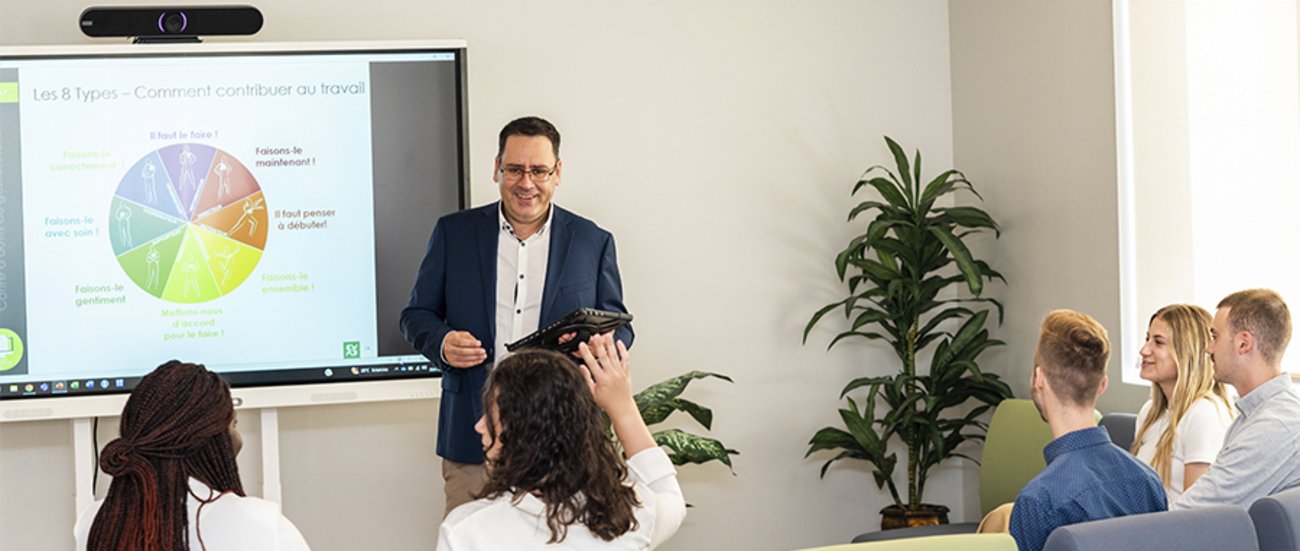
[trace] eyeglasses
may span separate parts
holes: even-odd
[[[531,168],[527,168],[515,165],[503,167],[501,170],[507,182],[517,182],[522,179],[526,173],[532,182],[537,183],[546,183],[555,172],[558,166],[558,164],[549,168],[541,166],[535,166]]]

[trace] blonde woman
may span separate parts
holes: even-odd
[[[1213,318],[1205,309],[1193,305],[1175,304],[1160,309],[1151,318],[1141,356],[1140,376],[1152,383],[1151,399],[1142,406],[1137,418],[1137,434],[1131,450],[1139,459],[1149,464],[1160,475],[1170,504],[1207,471],[1220,449],[1233,415],[1231,403],[1225,384],[1214,381],[1214,369],[1206,350]]]

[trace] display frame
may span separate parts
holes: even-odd
[[[468,160],[466,60],[467,44],[463,39],[407,41],[350,41],[271,43],[220,42],[196,44],[13,46],[0,47],[0,60],[190,56],[380,53],[399,53],[441,51],[455,51],[457,104],[456,121],[460,143],[458,159],[459,187],[459,209],[468,206]],[[254,409],[344,403],[438,398],[439,393],[438,370],[428,361],[403,361],[390,364],[367,363],[352,365],[342,361],[332,366],[303,366],[303,370],[337,369],[342,376],[330,382],[241,381],[238,373],[231,373],[233,397],[237,408]],[[137,378],[114,378],[117,388],[94,393],[35,396],[0,400],[0,422],[82,418],[118,414]]]

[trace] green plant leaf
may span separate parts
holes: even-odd
[[[944,321],[950,319],[967,317],[975,314],[972,310],[962,307],[955,307],[946,309],[933,317],[918,331],[918,335],[927,336],[940,324]]]
[[[897,166],[898,174],[902,180],[905,189],[910,189],[913,185],[908,162],[907,157],[903,149],[890,137],[886,135],[885,139]]]
[[[710,430],[713,416],[710,409],[685,399],[673,398],[647,407],[641,411],[643,419],[648,425],[664,422],[674,411],[683,411],[687,413],[705,428]]]
[[[852,221],[859,215],[871,209],[877,209],[881,210],[882,214],[892,211],[895,208],[889,204],[877,201],[864,201],[851,210],[848,216],[848,221]]]
[[[856,331],[867,324],[876,323],[891,319],[887,313],[875,308],[866,309],[866,310],[855,319],[852,325],[852,330]]]
[[[832,310],[845,303],[848,299],[846,300],[830,304],[824,307],[814,314],[805,327],[803,334],[803,342],[805,345],[810,332],[820,319]]]
[[[698,464],[713,461],[722,462],[734,471],[730,456],[739,454],[737,450],[729,449],[718,440],[689,433],[676,429],[669,429],[654,433],[653,437],[657,445],[669,448],[668,456],[674,465],[682,465],[690,463]]]
[[[949,221],[958,226],[969,228],[988,228],[993,229],[996,235],[1000,236],[1000,227],[985,211],[974,207],[950,207],[948,208],[936,208],[937,217]]]
[[[886,262],[882,255],[887,255],[890,257],[887,265],[896,272],[902,272],[896,263],[893,263],[894,259],[901,260],[904,267],[914,266],[918,263],[916,257],[915,252],[905,243],[898,239],[884,237],[878,240],[873,244],[882,262]]]
[[[861,387],[884,385],[893,383],[893,377],[868,377],[856,378],[849,382],[840,393],[841,398],[845,397],[848,393]]]
[[[856,451],[864,458],[867,456],[853,436],[844,430],[832,427],[825,427],[817,432],[809,441],[809,448],[805,455],[807,457],[818,451],[825,450],[842,449]]]
[[[650,407],[660,405],[680,395],[691,381],[706,378],[717,378],[730,382],[734,382],[730,377],[717,373],[698,371],[693,371],[674,377],[648,387],[635,395],[634,399],[640,412]]]
[[[864,301],[868,304],[879,306],[879,302],[875,299],[885,295],[886,291],[878,287],[874,287],[860,293],[852,295],[843,301],[844,307],[844,318],[850,319],[854,310],[869,308],[869,306],[858,306],[859,302]]]
[[[919,202],[921,207],[919,211],[923,213],[927,212],[938,198],[950,192],[955,188],[957,183],[949,179],[954,175],[958,176],[960,182],[960,173],[955,170],[947,170],[940,174],[926,185],[923,191]]]
[[[889,281],[898,278],[899,274],[896,270],[892,270],[877,260],[867,259],[852,259],[849,263],[861,269],[871,277],[877,280]]]
[[[858,186],[869,185],[876,189],[879,194],[890,204],[900,209],[910,210],[910,205],[904,193],[905,188],[895,182],[885,178],[879,177],[874,177],[859,182]]]
[[[828,344],[827,349],[833,348],[836,343],[843,339],[855,336],[863,337],[872,340],[891,340],[883,335],[873,332],[866,332],[848,331],[838,335]]]
[[[874,399],[869,396],[865,415],[858,411],[855,403],[849,398],[850,410],[839,409],[843,423],[859,446],[863,450],[870,456],[883,456],[885,448],[881,438],[872,427],[872,420],[874,416]]]
[[[982,331],[988,314],[988,310],[983,310],[968,319],[949,341],[942,342],[938,351],[932,360],[931,369],[942,368],[954,360],[964,347]]]
[[[977,296],[982,292],[983,284],[978,270],[967,247],[946,228],[932,226],[928,230],[948,248],[963,275],[972,294]]]
[[[921,177],[921,167],[922,163],[920,150],[918,149],[914,152],[913,170],[913,174],[911,186],[912,192],[912,199],[914,205],[919,203],[919,194],[918,189],[922,180]]]
[[[848,458],[853,458],[858,459],[869,460],[871,459],[860,452],[844,451],[824,463],[820,470],[820,478],[824,478],[827,471],[831,464],[841,459]]]

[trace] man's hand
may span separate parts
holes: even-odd
[[[457,368],[471,368],[484,362],[488,355],[481,342],[468,332],[464,331],[454,331],[447,334],[443,342],[442,353],[443,357],[450,366]]]

